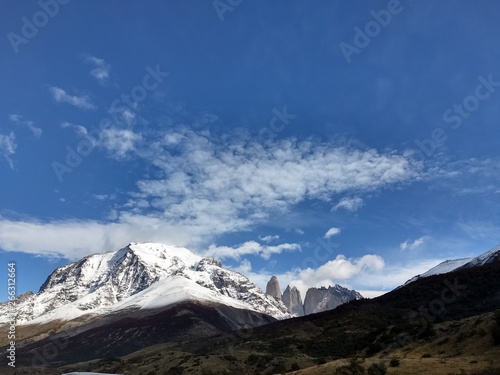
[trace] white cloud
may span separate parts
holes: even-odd
[[[42,134],[42,129],[35,126],[34,127],[34,122],[30,120],[25,120],[23,116],[18,114],[12,114],[8,116],[10,120],[11,121],[22,126],[26,126],[33,134],[36,138],[40,138]]]
[[[371,298],[381,295],[403,284],[414,276],[425,272],[443,261],[445,259],[414,259],[411,264],[387,264],[380,255],[369,254],[358,258],[347,258],[341,255],[314,269],[297,269],[282,273],[273,273],[268,270],[261,270],[257,272],[247,268],[245,274],[254,283],[265,290],[266,284],[272,275],[276,275],[283,290],[287,285],[296,286],[299,290],[303,300],[308,289],[312,287],[331,286],[338,284],[350,289],[354,289],[361,293],[364,297]]]
[[[241,263],[236,267],[232,267],[230,268],[237,272],[238,272],[245,276],[249,275],[250,274],[252,270],[252,266],[250,261],[246,258],[241,261]]]
[[[135,241],[144,242],[148,241],[177,244],[182,247],[188,245],[195,248],[200,243],[195,240],[198,234],[196,229],[184,228],[166,223],[159,219],[152,217],[145,217],[136,215],[122,214],[116,221],[106,223],[90,220],[80,220],[44,222],[32,219],[12,220],[0,217],[0,248],[6,251],[21,251],[27,253],[48,256],[58,256],[74,260],[79,259],[89,254],[115,250]]]
[[[407,240],[400,244],[400,249],[404,251],[405,250],[413,250],[418,248],[421,246],[427,241],[429,237],[427,236],[422,236],[422,237],[415,239],[413,242],[409,240]]]
[[[359,197],[351,197],[353,198],[344,197],[334,206],[332,207],[331,211],[336,211],[340,208],[343,208],[347,210],[352,212],[356,211],[362,207],[363,205],[363,199]]]
[[[259,236],[259,239],[267,243],[279,240],[280,236],[278,235],[269,235],[267,236],[262,236],[264,237]]]
[[[333,195],[352,190],[363,191],[372,191],[411,181],[419,173],[411,161],[397,154],[380,154],[374,150],[363,151],[341,147],[326,143],[301,142],[291,139],[268,145],[263,145],[242,136],[235,140],[227,136],[221,138],[223,142],[217,142],[208,134],[196,134],[188,130],[178,132],[169,132],[159,141],[148,143],[148,148],[140,153],[167,176],[163,179],[140,180],[138,184],[140,199],[154,199],[156,208],[170,218],[188,218],[189,222],[208,224],[212,229],[215,223],[232,232],[266,220],[273,211],[284,212],[305,199],[330,200]],[[176,151],[170,154],[170,148]]]
[[[94,194],[91,196],[97,200],[105,201],[110,200],[116,199],[115,198],[117,197],[113,194]]]
[[[115,123],[131,128],[136,122],[137,117],[136,113],[132,111],[129,107],[124,106],[114,107],[109,108],[108,112],[112,117]],[[133,102],[135,103],[134,107],[137,107],[137,103]]]
[[[235,247],[210,245],[208,249],[204,254],[210,257],[214,257],[218,259],[224,259],[228,258],[237,259],[244,255],[257,255],[267,260],[274,254],[279,254],[285,251],[297,251],[301,249],[300,244],[290,243],[286,243],[273,246],[262,245],[255,241],[248,241]]]
[[[93,109],[97,107],[91,103],[90,99],[86,96],[74,96],[66,93],[66,91],[58,87],[50,87],[49,89],[52,94],[54,99],[56,102],[67,103],[82,109]]]
[[[85,126],[64,122],[61,125],[62,128],[73,128],[78,135],[87,139],[91,142],[93,147],[100,147],[107,151],[111,157],[118,159],[124,158],[128,153],[136,151],[136,145],[144,139],[141,134],[128,129],[123,129],[115,127],[111,127],[98,131],[96,137],[92,137]]]
[[[15,136],[13,132],[9,133],[11,134],[6,135],[0,134],[0,155],[4,157],[7,161],[12,169],[14,168],[13,162],[12,161],[11,156],[14,155],[17,147],[17,145],[15,141]]]
[[[109,73],[111,69],[111,65],[110,64],[106,64],[104,60],[93,56],[90,56],[85,59],[86,62],[90,63],[95,66],[95,68],[91,70],[90,74],[102,84],[103,83],[107,81],[109,77]]]
[[[324,239],[329,238],[334,236],[340,234],[341,230],[340,228],[332,227],[324,234]]]
[[[356,191],[358,193],[378,190],[411,182],[420,175],[419,168],[409,159],[394,152],[380,153],[374,150],[362,150],[337,146],[334,143],[299,141],[289,138],[276,143],[267,143],[265,146],[241,134],[232,138],[230,135],[213,137],[206,131],[200,135],[189,130],[169,131],[152,139],[129,130],[110,128],[102,130],[99,145],[109,151],[112,156],[120,158],[132,152],[157,169],[152,176],[162,176],[137,181],[137,189],[128,193],[129,199],[120,206],[111,206],[113,222],[95,222],[95,221],[52,221],[52,222],[19,221],[0,220],[0,247],[7,251],[22,249],[31,253],[53,251],[72,257],[76,254],[86,255],[101,248],[109,250],[133,241],[160,241],[196,249],[202,244],[213,243],[221,235],[249,229],[257,224],[268,222],[274,213],[285,213],[294,209],[295,205],[306,200],[330,201],[331,197],[345,192]],[[223,256],[242,256],[251,253],[266,257],[282,251],[297,250],[296,244],[284,244],[270,247],[251,242],[236,248],[212,247],[212,251],[219,251]],[[78,241],[70,240],[72,237],[84,239],[88,253],[82,254],[83,248]],[[83,135],[87,129],[77,127]],[[173,144],[164,139],[176,139]],[[66,238],[56,243],[57,238]]]
[[[119,159],[125,157],[128,153],[136,150],[136,143],[142,140],[141,134],[134,133],[132,130],[113,128],[109,128],[101,131],[99,141],[99,145],[104,148],[114,157]]]
[[[368,290],[391,290],[398,286],[402,285],[414,276],[424,273],[446,259],[423,259],[412,259],[411,263],[403,264],[394,263],[387,265],[381,269],[374,272],[361,272],[354,278],[348,281],[352,284],[356,285],[356,288]]]
[[[89,138],[89,134],[87,128],[81,125],[75,124],[73,124],[69,122],[64,122],[60,124],[62,128],[69,128],[74,129],[77,134],[83,137]]]
[[[308,268],[300,272],[300,277],[305,284],[316,286],[326,285],[329,281],[332,286],[335,280],[347,280],[352,278],[362,272],[373,271],[379,271],[383,269],[385,264],[383,258],[377,255],[368,254],[358,258],[353,258],[349,259],[342,255],[338,255],[335,259],[327,262],[315,270]]]

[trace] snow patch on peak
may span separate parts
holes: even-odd
[[[165,269],[171,268],[173,262],[177,263],[182,262],[185,267],[193,267],[203,258],[200,256],[195,254],[186,248],[156,243],[138,243],[134,242],[125,247],[133,252],[145,263],[152,265],[157,264]]]
[[[415,276],[407,281],[403,284],[406,285],[422,278],[446,273],[451,272],[456,269],[464,265],[474,258],[460,258],[458,259],[453,259],[444,261],[422,274]]]
[[[482,266],[484,265],[500,259],[500,245],[499,245],[476,257],[472,258],[465,258],[453,259],[444,261],[422,274],[415,276],[409,280],[405,282],[404,286],[405,285],[425,277],[428,277],[434,275],[443,274],[451,272],[460,269]]]
[[[471,267],[482,266],[486,264],[488,264],[496,260],[500,259],[500,245],[499,245],[495,247],[482,254],[477,257],[470,259],[470,261],[463,265],[463,268],[467,268]]]

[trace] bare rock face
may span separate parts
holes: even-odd
[[[289,284],[283,294],[283,302],[287,308],[290,313],[296,316],[304,316],[304,308],[302,304],[302,299],[299,290],[295,286],[290,288]]]
[[[282,298],[279,282],[276,276],[272,276],[266,287],[266,294],[267,294],[274,297],[279,300],[283,299]]]
[[[324,311],[331,310],[346,302],[353,300],[362,298],[361,294],[353,290],[350,290],[339,285],[327,288],[323,287],[319,288],[312,288],[308,289],[304,302],[304,312],[306,315]]]

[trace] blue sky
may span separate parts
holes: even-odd
[[[371,296],[387,291],[444,259],[478,255],[499,243],[499,173],[498,130],[500,110],[500,26],[496,20],[500,5],[494,1],[315,1],[152,1],[146,5],[131,1],[87,2],[52,0],[28,3],[9,0],[0,4],[0,76],[0,254],[2,262],[17,261],[19,293],[37,289],[54,268],[95,252],[113,251],[133,241],[153,241],[176,244],[222,260],[225,265],[240,270],[262,287],[272,274],[278,275],[283,287],[290,282],[301,288],[339,283]],[[6,299],[6,288],[2,288],[0,299]]]

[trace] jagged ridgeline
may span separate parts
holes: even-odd
[[[276,276],[272,276],[266,287],[266,293],[279,301],[283,302],[289,312],[295,316],[301,316],[331,310],[347,302],[363,298],[361,294],[354,290],[350,290],[337,284],[333,286],[316,288],[314,287],[308,289],[303,303],[301,293],[295,286],[288,285],[282,295],[279,282]]]

